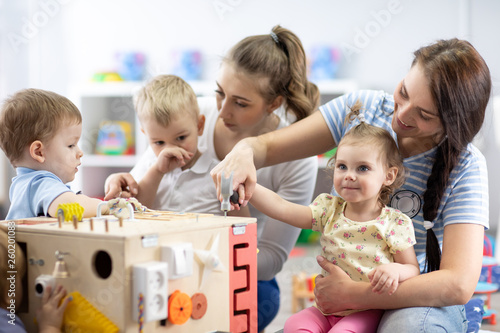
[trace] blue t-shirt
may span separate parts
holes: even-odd
[[[26,330],[24,325],[20,318],[15,315],[16,314],[12,315],[7,309],[1,308],[0,309],[0,333],[26,333]],[[14,318],[10,317],[14,315]]]
[[[69,187],[63,183],[61,179],[52,173],[44,170],[34,170],[22,167],[16,168],[17,176],[13,178],[9,193],[9,196],[11,204],[5,220],[10,220],[42,216],[47,216],[49,207],[53,200],[63,193],[71,191]]]
[[[464,223],[482,224],[485,228],[489,228],[489,209],[488,180],[486,162],[481,152],[473,144],[469,144],[461,153],[457,164],[450,175],[446,189],[441,201],[433,229],[442,248],[444,228],[447,224]],[[341,96],[320,107],[321,112],[331,132],[333,139],[338,143],[345,133],[360,122],[357,119],[350,123],[344,125],[345,116],[350,112],[350,108],[359,100],[362,104],[362,112],[367,123],[386,129],[397,142],[397,135],[393,130],[391,124],[394,107],[394,101],[393,96],[382,91],[375,91],[363,90]],[[423,225],[423,195],[427,187],[427,181],[435,161],[436,147],[425,152],[404,159],[404,164],[407,169],[405,184],[393,194],[389,206],[400,210],[412,219],[415,230],[417,243],[415,249],[420,266],[422,272],[424,268],[425,260],[426,230]],[[334,190],[332,194],[337,195]]]

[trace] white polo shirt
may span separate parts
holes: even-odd
[[[220,203],[217,198],[216,188],[210,175],[210,170],[217,165],[218,161],[211,159],[208,154],[202,154],[191,168],[184,170],[177,168],[170,172],[164,175],[159,185],[156,197],[153,206],[148,208],[159,210],[164,210],[180,212],[207,213],[218,215],[222,215]],[[155,162],[157,158],[151,148],[148,148],[131,172],[132,175],[136,181],[140,181],[147,171]]]

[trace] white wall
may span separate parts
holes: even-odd
[[[26,0],[22,2],[0,0],[0,98],[23,87],[32,86],[56,91],[68,95],[70,86],[89,80],[94,72],[112,69],[114,54],[118,51],[142,51],[148,56],[148,75],[154,75],[172,70],[172,54],[178,49],[199,49],[204,55],[204,79],[213,80],[221,57],[235,43],[248,35],[268,33],[274,25],[279,24],[292,30],[301,38],[307,51],[318,45],[336,45],[344,49],[344,62],[339,73],[339,77],[356,79],[360,87],[382,89],[392,92],[397,82],[406,74],[414,49],[438,39],[456,37],[465,38],[472,42],[489,64],[495,83],[494,92],[499,95],[500,67],[500,41],[497,34],[500,29],[500,2],[495,0],[396,0],[384,1],[362,0],[355,1],[327,0],[196,0],[184,1],[162,0]],[[500,176],[495,170],[500,154],[492,123],[492,113],[490,108],[479,145],[487,157],[490,172],[491,224],[495,228],[499,217]]]

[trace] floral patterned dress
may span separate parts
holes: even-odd
[[[382,209],[380,216],[373,220],[364,222],[353,221],[344,216],[346,202],[342,198],[326,194],[321,194],[309,205],[313,212],[312,229],[321,232],[320,242],[322,247],[322,254],[325,258],[341,268],[355,281],[369,281],[367,273],[379,265],[394,262],[393,254],[404,251],[416,243],[413,225],[410,218],[398,210],[387,206]],[[322,275],[327,273],[323,270]]]
[[[416,243],[414,229],[411,219],[400,211],[387,206],[383,208],[380,215],[374,220],[362,222],[353,221],[344,216],[346,202],[342,198],[328,194],[320,194],[310,205],[312,212],[312,230],[321,232],[320,242],[322,247],[322,256],[344,270],[352,280],[370,282],[366,274],[379,265],[394,262],[393,254],[403,251],[412,246]],[[347,310],[326,315],[345,316],[361,310]],[[327,275],[326,271],[322,270],[323,277]]]

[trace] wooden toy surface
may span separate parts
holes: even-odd
[[[215,216],[212,214],[190,213],[182,212],[163,211],[154,210],[150,210],[145,212],[137,212],[133,215],[135,219],[159,220],[169,221],[174,220],[191,219],[195,219]]]
[[[200,292],[207,298],[206,313],[199,319],[189,318],[184,324],[174,324],[167,320],[164,326],[154,321],[144,323],[144,332],[164,332],[174,333],[185,332],[230,331],[231,302],[235,297],[229,289],[231,278],[240,276],[232,272],[232,266],[246,256],[229,257],[250,247],[253,259],[256,259],[256,231],[252,239],[252,244],[245,243],[234,250],[232,244],[245,235],[245,230],[256,229],[256,218],[227,217],[208,214],[184,213],[165,211],[151,211],[135,214],[134,219],[120,220],[113,216],[104,216],[76,222],[60,222],[55,218],[38,217],[13,221],[0,221],[0,224],[15,225],[16,242],[23,247],[28,264],[26,273],[27,309],[18,313],[29,331],[34,331],[33,318],[41,300],[34,293],[35,281],[40,275],[52,275],[57,259],[54,253],[63,253],[65,265],[69,274],[67,278],[58,278],[57,282],[65,287],[68,292],[78,291],[100,312],[123,332],[137,332],[139,323],[132,315],[132,280],[132,268],[137,264],[161,260],[161,249],[179,244],[192,244],[193,255],[192,272],[186,276],[168,280],[168,294],[180,290],[190,297]],[[205,273],[205,263],[200,259],[199,252],[207,252],[217,257],[223,269]],[[251,332],[256,332],[256,326],[247,324]],[[256,304],[256,299],[250,298],[247,303]]]

